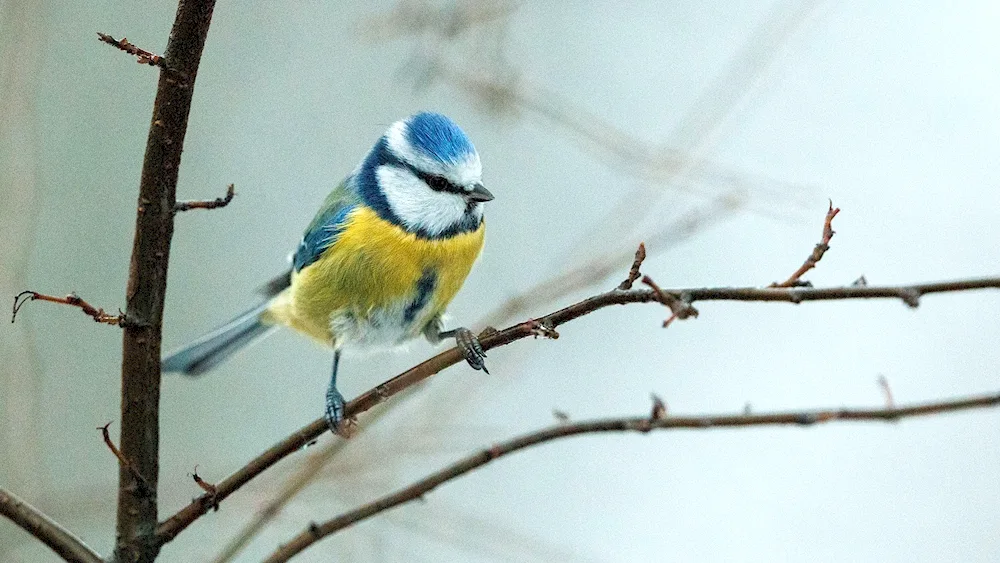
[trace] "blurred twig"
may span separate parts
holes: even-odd
[[[38,510],[5,489],[0,488],[0,513],[8,518],[50,548],[66,561],[81,563],[103,563],[103,559],[80,539]]]
[[[572,436],[586,434],[612,432],[648,432],[652,430],[685,429],[692,430],[783,425],[805,426],[836,421],[869,421],[894,422],[907,417],[925,416],[970,409],[1000,406],[1000,392],[964,398],[949,399],[900,407],[876,409],[831,409],[757,414],[678,416],[658,416],[655,407],[652,416],[624,418],[612,418],[559,424],[497,444],[476,453],[400,490],[321,523],[311,523],[307,529],[280,547],[266,559],[265,563],[278,563],[286,561],[318,541],[341,530],[404,503],[418,499],[441,484],[457,478],[499,458],[529,447]]]
[[[594,287],[618,271],[625,260],[627,251],[616,249],[586,260],[561,274],[547,278],[502,303],[477,322],[477,326],[492,326],[505,324],[518,317],[551,305],[572,294]],[[645,250],[648,256],[654,256],[673,248],[696,233],[727,217],[741,206],[741,201],[736,194],[725,194],[702,206],[694,208],[678,218],[667,223],[657,231],[645,233],[643,237]]]
[[[369,18],[361,28],[362,33],[369,39],[378,41],[424,34],[447,38],[454,38],[474,27],[491,24],[508,17],[517,10],[518,4],[506,1],[497,1],[486,3],[471,1],[459,1],[450,3],[446,6],[438,6],[426,1],[416,0],[401,0],[390,10],[375,17]]]
[[[42,75],[39,71],[52,52],[48,44],[52,30],[50,6],[41,0],[24,0],[16,2],[0,2],[0,202],[0,293],[5,299],[26,286],[31,271],[30,258],[37,250],[34,243],[40,198],[39,180],[42,127],[38,106],[43,98]],[[33,331],[28,323],[7,328],[0,339],[0,434],[0,470],[6,485],[17,491],[29,502],[36,502],[49,486],[41,462],[40,422],[41,372]],[[13,542],[0,530],[0,545],[13,547]]]

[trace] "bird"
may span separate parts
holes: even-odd
[[[472,142],[459,126],[443,114],[424,111],[392,123],[350,175],[329,193],[292,255],[290,269],[263,286],[263,302],[162,359],[162,372],[177,372],[193,376],[203,374],[250,343],[284,326],[333,349],[333,362],[325,399],[324,419],[332,432],[345,434],[345,401],[336,384],[342,351],[393,348],[422,336],[434,344],[453,337],[470,367],[486,372],[484,351],[476,336],[464,326],[444,331],[443,316],[482,251],[485,233],[484,204],[495,197],[483,184],[481,159]]]

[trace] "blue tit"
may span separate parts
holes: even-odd
[[[332,431],[342,429],[345,402],[335,383],[342,349],[374,349],[396,346],[422,335],[434,344],[453,336],[471,367],[484,370],[484,351],[468,328],[443,331],[442,314],[461,287],[483,247],[485,227],[482,207],[494,197],[481,183],[481,158],[464,132],[446,116],[424,112],[392,124],[351,175],[329,194],[295,251],[290,271],[266,284],[266,301],[163,359],[163,371],[197,375],[207,371],[244,346],[283,325],[334,349],[332,372],[326,396],[325,417]]]

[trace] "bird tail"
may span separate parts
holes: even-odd
[[[271,302],[267,301],[260,305],[236,317],[229,322],[163,358],[161,368],[163,372],[178,372],[191,376],[199,375],[211,369],[248,344],[270,333],[278,326],[264,323],[262,317]]]

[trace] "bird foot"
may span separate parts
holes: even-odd
[[[346,439],[351,438],[357,431],[357,424],[354,418],[345,418],[345,401],[341,393],[335,389],[332,389],[327,391],[324,417],[330,430],[334,433]]]
[[[489,372],[485,365],[486,354],[479,340],[469,329],[463,327],[453,330],[457,346],[461,350],[466,361],[474,370],[481,370],[488,374]]]

